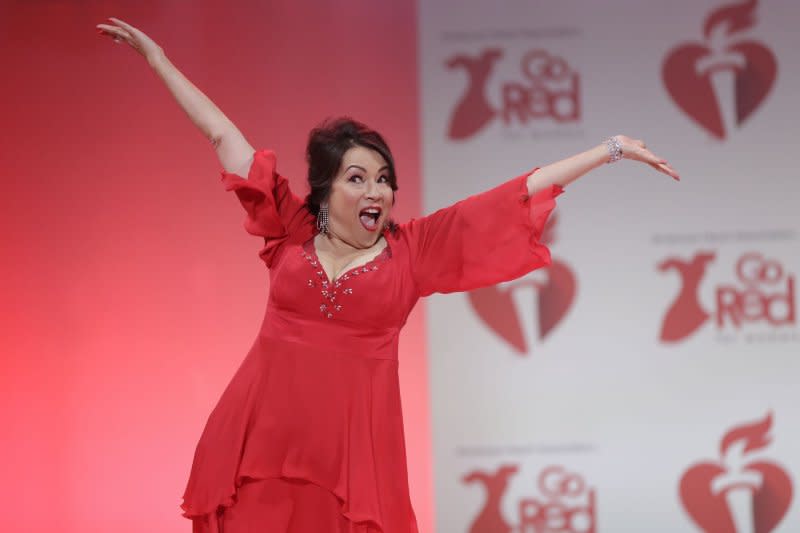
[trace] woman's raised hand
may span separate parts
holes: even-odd
[[[671,177],[676,180],[681,180],[677,171],[670,166],[667,161],[657,156],[651,152],[643,141],[633,139],[623,135],[616,135],[615,138],[619,143],[622,150],[622,157],[625,158],[646,163],[658,171],[663,173]]]
[[[142,55],[150,62],[162,55],[163,51],[161,47],[142,31],[116,18],[108,18],[113,24],[98,24],[97,27],[101,35],[105,35],[111,37],[116,43],[125,42]]]
[[[118,43],[125,42],[146,58],[150,66],[194,124],[213,145],[223,167],[229,172],[239,172],[246,171],[255,151],[239,130],[210,99],[176,68],[163,52],[162,48],[142,31],[116,18],[109,18],[110,24],[97,24],[98,32],[111,38]]]

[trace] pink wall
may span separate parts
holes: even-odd
[[[0,499],[15,510],[2,521],[8,531],[187,531],[190,523],[179,516],[179,504],[195,444],[208,413],[255,336],[265,304],[268,278],[256,254],[260,242],[243,231],[241,207],[221,189],[214,152],[186,119],[137,54],[96,35],[93,25],[113,15],[139,26],[160,42],[174,62],[221,106],[256,146],[276,149],[281,170],[304,193],[303,147],[308,130],[328,115],[350,114],[385,132],[395,152],[401,181],[397,218],[404,220],[420,211],[420,199],[415,5],[411,2],[325,1],[234,2],[148,2],[70,1],[6,2],[0,8],[0,60],[5,80],[0,88],[0,160],[3,172],[0,182],[0,286],[3,296],[0,354],[3,477]],[[401,368],[412,493],[422,532],[433,530],[427,371],[422,313],[419,309],[409,322],[402,341]]]

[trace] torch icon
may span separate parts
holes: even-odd
[[[724,457],[724,463],[727,467],[727,471],[716,476],[711,483],[712,493],[716,495],[724,495],[735,529],[736,533],[756,533],[753,506],[755,493],[763,486],[763,476],[760,472],[747,469],[747,458],[746,448],[748,444],[746,440],[739,440],[731,445],[727,450]]]
[[[736,103],[736,79],[739,73],[745,69],[747,60],[743,53],[730,50],[731,41],[728,36],[728,22],[721,22],[711,29],[708,41],[711,53],[698,59],[695,66],[698,75],[702,77],[707,76],[715,94],[725,132],[732,132],[738,121]]]

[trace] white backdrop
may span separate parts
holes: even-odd
[[[793,0],[672,2],[635,0],[563,1],[420,1],[420,65],[422,76],[424,196],[428,212],[530,169],[589,148],[616,132],[640,138],[682,172],[681,184],[630,161],[604,167],[571,186],[561,197],[549,235],[555,264],[523,280],[470,295],[434,296],[429,302],[437,530],[443,533],[650,532],[768,533],[800,531],[800,506],[795,495],[800,474],[800,337],[796,314],[796,277],[800,269],[800,177],[797,168],[800,78],[796,56],[800,4]]]

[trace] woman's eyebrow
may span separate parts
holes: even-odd
[[[345,172],[351,168],[356,168],[362,170],[363,172],[367,172],[367,170],[363,167],[359,165],[354,164],[349,166],[345,169]],[[389,165],[385,165],[377,170],[379,171],[377,172],[381,172],[389,169]]]

